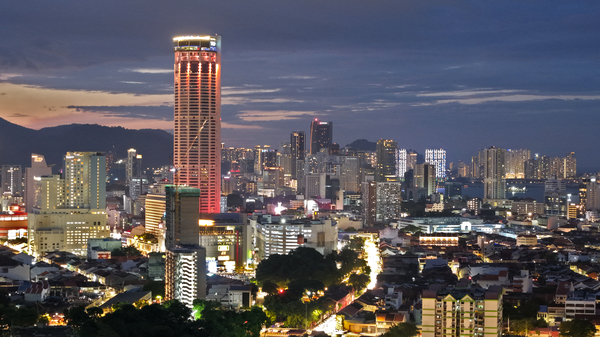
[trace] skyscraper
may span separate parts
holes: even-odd
[[[425,161],[429,163],[435,167],[436,171],[436,178],[441,179],[446,179],[446,150],[442,149],[425,149]]]
[[[220,213],[221,155],[221,121],[220,107],[221,103],[220,60],[221,36],[182,36],[173,38],[175,55],[174,74],[174,165],[177,171],[174,179],[176,184],[200,188],[200,212],[207,213]]]
[[[142,175],[142,155],[137,153],[136,149],[132,148],[128,150],[128,155],[126,165],[126,183],[128,186],[133,178],[140,178]]]
[[[311,139],[310,154],[317,154],[320,150],[324,148],[329,149],[332,143],[332,122],[323,122],[316,119],[311,122]]]
[[[305,131],[295,131],[291,133],[290,145],[291,143],[291,166],[292,178],[297,178],[297,163],[299,160],[304,161],[305,155]]]
[[[484,177],[483,175],[484,183],[484,199],[504,199],[505,197],[506,184],[505,179],[505,149],[492,147],[484,150]]]
[[[397,175],[398,163],[398,155],[397,151],[398,147],[396,141],[390,140],[380,139],[377,143],[376,151],[377,157],[377,162],[375,180],[378,182],[395,181],[399,180]]]

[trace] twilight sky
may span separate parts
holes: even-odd
[[[313,117],[334,122],[334,141],[343,146],[356,139],[394,138],[401,146],[423,153],[425,148],[447,148],[449,161],[468,159],[482,147],[523,148],[551,156],[561,156],[575,150],[579,168],[599,171],[600,53],[600,2],[583,0],[488,0],[476,1],[380,0],[376,1],[334,0],[258,0],[194,1],[190,0],[16,1],[0,1],[0,117],[32,129],[71,123],[90,123],[131,128],[172,129],[173,77],[172,36],[222,34],[222,141],[228,146],[279,145],[294,130],[307,130]]]

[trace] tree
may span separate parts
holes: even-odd
[[[127,257],[141,256],[143,255],[138,249],[133,246],[128,246],[126,247],[114,249],[111,253],[112,256],[129,256]]]
[[[87,309],[86,308],[86,312],[90,318],[96,320],[101,317],[104,313],[103,309],[102,309],[99,307],[91,307]]]
[[[355,292],[357,292],[361,290],[367,286],[370,280],[369,276],[365,274],[351,274],[349,278],[349,279],[348,283],[354,288]]]
[[[588,320],[576,318],[575,320],[562,322],[559,327],[561,337],[593,337],[597,330],[594,324]]]
[[[404,322],[406,323],[400,323],[390,328],[383,336],[388,337],[413,337],[418,335],[418,329],[416,325],[412,323]]]

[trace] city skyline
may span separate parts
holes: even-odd
[[[309,122],[315,118],[336,123],[333,142],[343,146],[357,139],[393,139],[403,148],[446,148],[449,162],[469,159],[480,147],[525,148],[554,157],[575,151],[581,170],[599,168],[600,160],[595,154],[594,119],[600,97],[597,33],[600,4],[560,2],[553,6],[541,1],[517,3],[471,1],[441,5],[431,2],[385,2],[366,8],[361,2],[348,2],[340,12],[338,3],[285,4],[270,2],[253,7],[245,3],[207,4],[201,11],[214,14],[199,22],[189,19],[200,5],[150,3],[141,15],[136,11],[142,3],[123,6],[109,1],[105,4],[38,4],[35,8],[15,2],[1,3],[6,44],[0,51],[0,117],[23,126],[37,128],[72,123],[88,123],[135,128],[173,129],[172,55],[167,51],[172,36],[202,33],[223,35],[227,40],[223,58],[223,142],[228,146],[277,145],[293,131],[309,131]],[[187,7],[185,13],[173,9]]]

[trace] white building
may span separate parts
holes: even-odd
[[[442,149],[425,149],[425,162],[429,163],[435,167],[436,175],[435,175],[437,179],[446,179],[446,150]]]
[[[191,308],[195,299],[206,299],[206,249],[197,245],[180,245],[182,246],[167,249],[165,265],[165,300],[170,300],[175,299]]]
[[[291,220],[284,216],[261,216],[254,219],[250,219],[250,225],[253,229],[255,233],[255,247],[260,258],[267,258],[273,254],[279,254],[284,255],[301,246],[313,248],[325,255],[337,249],[337,234],[338,232],[337,223],[329,219],[312,220],[308,219]]]

